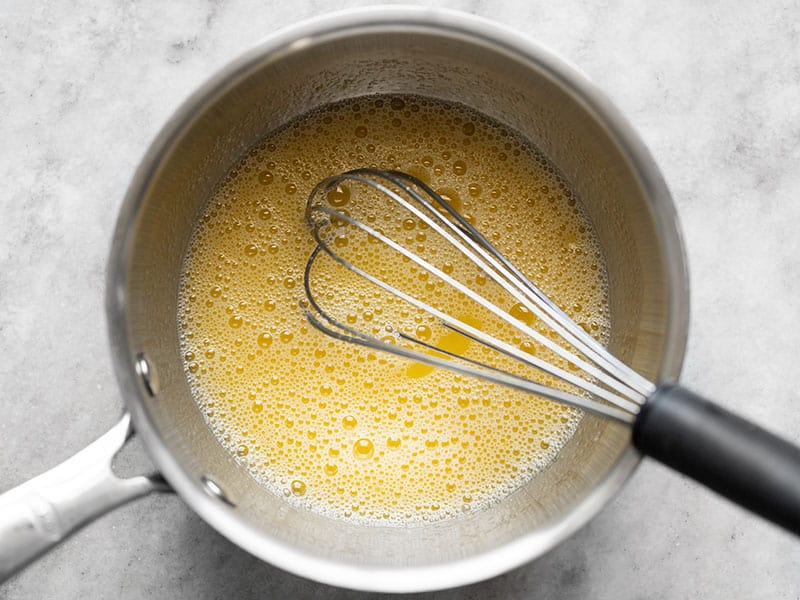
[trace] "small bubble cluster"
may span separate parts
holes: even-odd
[[[218,438],[263,485],[297,505],[336,518],[366,523],[400,524],[454,517],[484,508],[519,488],[552,460],[577,427],[581,413],[526,394],[333,340],[307,324],[303,311],[303,270],[315,243],[305,222],[305,202],[314,185],[325,177],[358,167],[403,170],[432,186],[591,334],[604,341],[608,332],[606,268],[589,221],[565,179],[543,155],[513,131],[465,107],[414,96],[372,96],[330,105],[290,123],[251,149],[231,171],[206,206],[188,247],[180,283],[179,326],[185,369],[199,407]],[[462,353],[466,348],[463,336],[446,337],[430,319],[357,288],[359,282],[320,274],[323,298],[339,305],[346,323],[377,327],[390,312],[406,332]],[[436,240],[416,222],[397,219],[390,224],[411,247],[436,253]],[[447,294],[433,278],[404,266],[399,275],[433,296]],[[352,192],[344,185],[328,193],[328,204],[347,210]],[[534,318],[523,305],[507,305],[511,315],[534,327]],[[375,228],[389,227],[391,215],[375,215]],[[524,351],[537,352],[532,341],[513,339]],[[350,252],[352,244],[346,235],[332,243]],[[442,258],[443,272],[458,272],[460,266]],[[485,276],[476,274],[469,285],[488,287]],[[366,240],[373,257],[381,258],[380,245]]]

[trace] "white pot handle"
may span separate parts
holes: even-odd
[[[111,468],[112,459],[133,434],[129,412],[125,412],[119,422],[97,440],[54,468],[0,495],[0,582],[4,581],[17,571],[91,521],[119,506],[154,491],[171,491],[168,485],[159,474],[137,476],[124,479],[116,477]]]

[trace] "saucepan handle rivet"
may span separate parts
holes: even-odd
[[[145,389],[150,397],[155,397],[157,392],[157,379],[153,370],[143,352],[141,352],[136,355],[135,364],[135,370],[141,379]]]
[[[202,485],[205,491],[211,496],[219,499],[230,506],[235,506],[235,504],[224,491],[221,486],[208,476],[203,475],[200,479]]]

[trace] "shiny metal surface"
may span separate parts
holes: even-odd
[[[390,591],[426,590],[455,586],[490,577],[539,556],[587,522],[622,484],[639,461],[624,427],[588,417],[556,461],[528,485],[494,507],[464,519],[408,528],[360,527],[294,509],[259,486],[216,441],[191,397],[178,352],[176,313],[179,271],[193,222],[211,192],[238,158],[267,132],[324,103],[375,93],[412,93],[465,103],[520,131],[540,147],[573,183],[596,227],[607,256],[611,281],[612,351],[646,377],[670,381],[678,376],[686,339],[688,296],[684,256],[673,205],[660,175],[645,148],[616,111],[581,75],[530,41],[485,21],[452,12],[405,8],[376,8],[339,14],[300,25],[273,37],[216,75],[180,108],[151,146],[131,184],[118,220],[108,268],[107,309],[116,374],[136,429],[163,476],[196,512],[231,540],[260,558],[305,577],[351,588]],[[147,356],[148,369],[158,374],[157,396],[151,396],[136,366],[140,352]],[[235,508],[208,490],[203,478],[213,481],[236,502]]]
[[[136,372],[139,376],[146,391],[149,396],[154,397],[156,396],[158,388],[157,379],[154,372],[153,372],[147,359],[143,353],[139,353],[136,358],[135,365]]]
[[[165,491],[169,489],[159,475],[138,476],[125,479],[117,477],[111,469],[111,461],[123,446],[132,433],[129,414],[125,413],[114,427],[97,440],[56,467],[0,495],[0,583],[41,554],[47,551],[96,518],[128,502],[154,491]]]
[[[235,506],[235,503],[230,499],[222,488],[213,480],[207,476],[202,476],[200,479],[202,485],[207,493],[213,497],[221,500],[231,506]]]

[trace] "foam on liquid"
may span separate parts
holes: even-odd
[[[608,328],[605,267],[592,228],[568,185],[546,158],[512,130],[464,107],[417,97],[375,96],[331,105],[297,120],[268,137],[231,170],[199,220],[186,256],[180,286],[179,331],[186,372],[199,406],[218,438],[263,485],[294,503],[335,518],[382,524],[437,520],[484,508],[508,495],[546,466],[575,431],[581,412],[516,391],[330,339],[309,325],[301,310],[303,269],[315,244],[304,219],[305,202],[314,184],[328,176],[360,166],[402,170],[423,179],[453,204],[526,274],[588,331],[603,341]],[[354,301],[347,316],[357,322],[371,321],[382,307]],[[429,329],[425,317],[411,313],[405,327],[423,339]],[[520,307],[511,307],[512,314],[528,322],[530,316]],[[332,285],[329,296],[354,297]],[[440,344],[464,344],[456,338],[435,340]]]

